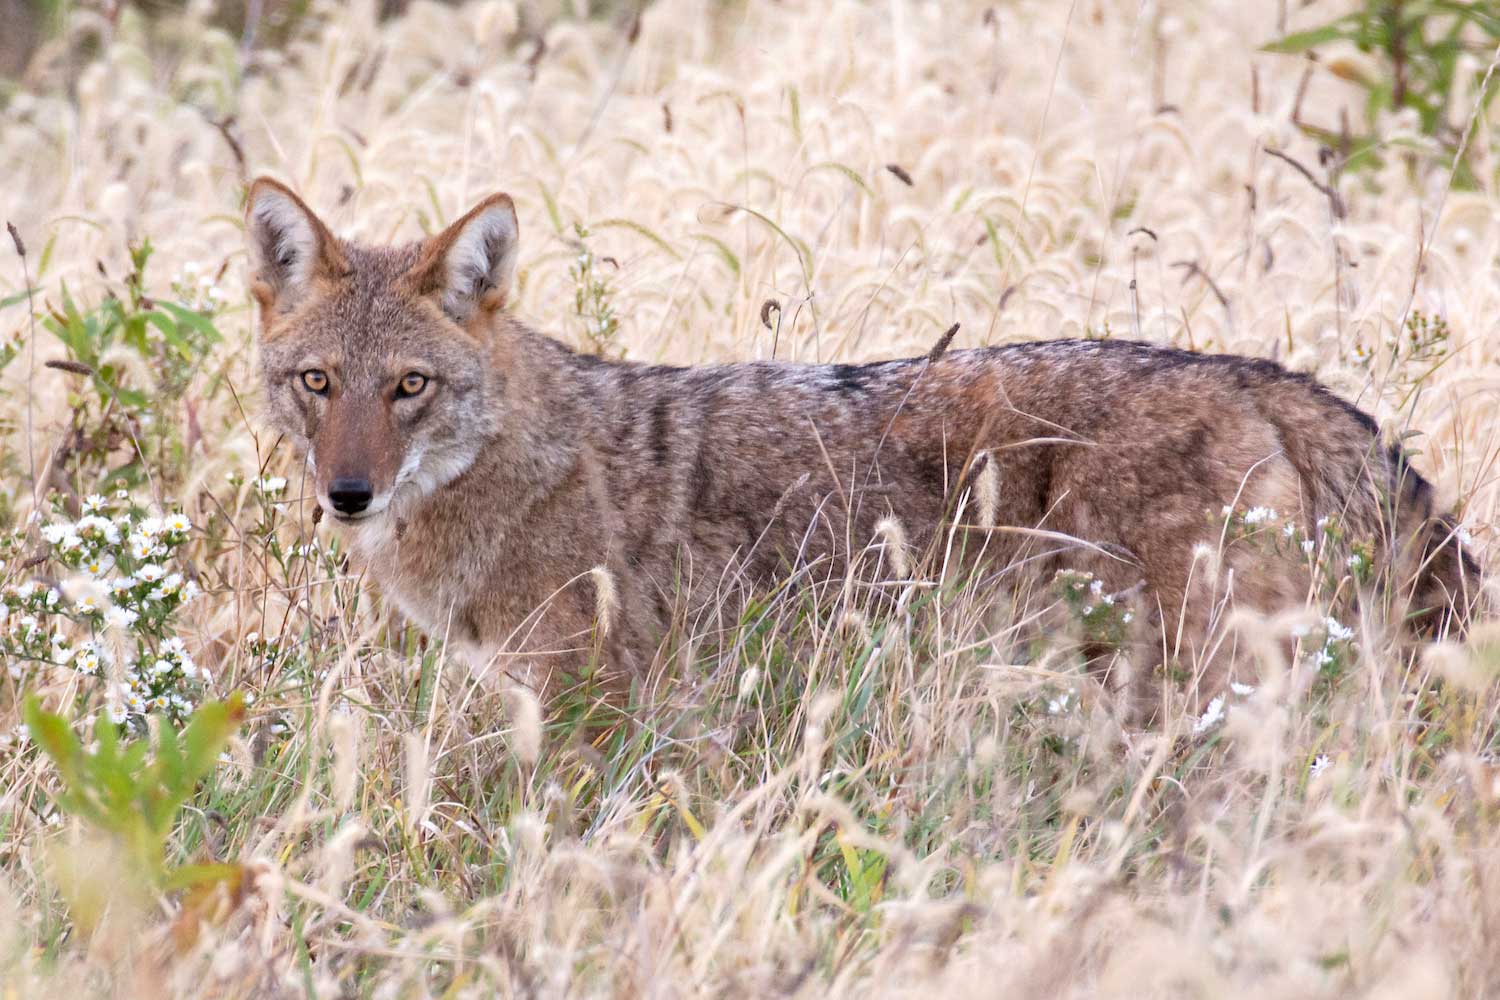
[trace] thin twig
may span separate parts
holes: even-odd
[[[1204,281],[1226,311],[1230,311],[1230,304],[1228,299],[1210,275],[1195,261],[1176,261],[1168,265],[1173,268],[1185,269],[1187,272],[1184,281],[1192,277],[1197,277]]]
[[[26,429],[28,462],[32,486],[32,501],[34,510],[39,502],[37,470],[34,443],[34,399],[35,353],[37,340],[35,323],[36,317],[34,302],[35,290],[30,277],[26,246],[14,222],[7,221],[6,227],[17,253],[21,260],[27,300],[29,330],[28,335],[28,351]]]
[[[1266,152],[1270,155],[1285,162],[1293,167],[1312,185],[1329,199],[1331,212],[1336,220],[1343,220],[1347,215],[1347,208],[1341,196],[1332,186],[1318,180],[1309,169],[1290,156],[1278,150],[1267,148]]]

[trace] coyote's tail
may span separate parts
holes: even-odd
[[[1466,630],[1475,612],[1480,592],[1480,566],[1464,545],[1458,523],[1451,515],[1431,519],[1420,528],[1414,551],[1421,555],[1413,570],[1410,621],[1417,634],[1427,638],[1459,636]]]
[[[1480,594],[1480,566],[1467,547],[1467,536],[1454,516],[1436,508],[1433,487],[1407,463],[1399,447],[1391,447],[1387,466],[1391,481],[1386,496],[1393,505],[1388,520],[1395,530],[1389,540],[1391,555],[1392,585],[1407,602],[1407,620],[1417,635],[1426,638],[1456,637],[1465,631],[1474,614]]]
[[[1408,623],[1417,635],[1427,639],[1461,634],[1472,619],[1480,600],[1480,569],[1455,518],[1437,507],[1433,486],[1410,465],[1400,446],[1383,447],[1377,426],[1363,414],[1324,391],[1325,408],[1297,407],[1288,402],[1268,408],[1267,417],[1277,426],[1287,454],[1300,475],[1308,508],[1314,516],[1334,515],[1345,528],[1345,538],[1376,540],[1382,550],[1377,557],[1387,581],[1389,597],[1405,607]]]

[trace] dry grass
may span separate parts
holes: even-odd
[[[48,823],[51,770],[23,740],[0,751],[0,955],[8,995],[436,996],[571,995],[1477,996],[1500,990],[1500,796],[1496,633],[1423,655],[1398,644],[1380,620],[1361,621],[1339,682],[1321,684],[1308,664],[1276,670],[1201,734],[1188,716],[1148,734],[1125,731],[1061,643],[1033,644],[1022,609],[982,593],[892,580],[895,611],[847,589],[810,600],[781,591],[678,631],[675,680],[642,693],[630,722],[582,702],[543,707],[490,694],[385,618],[327,541],[312,555],[293,549],[316,533],[298,497],[276,505],[247,484],[263,471],[295,477],[290,453],[258,429],[238,216],[246,170],[280,173],[344,231],[373,240],[420,236],[496,187],[514,195],[523,225],[519,310],[557,336],[650,360],[871,358],[924,352],[955,322],[959,345],[1102,334],[1275,358],[1318,375],[1412,441],[1418,465],[1461,510],[1481,553],[1494,550],[1500,411],[1497,192],[1449,190],[1445,166],[1418,153],[1339,184],[1346,218],[1277,149],[1324,179],[1315,148],[1291,126],[1303,65],[1255,51],[1274,35],[1277,4],[1078,2],[818,4],[658,0],[640,21],[520,18],[512,3],[424,6],[380,27],[363,10],[322,4],[286,48],[242,62],[234,40],[185,17],[146,30],[128,16],[97,60],[52,52],[36,72],[44,97],[16,96],[0,114],[0,214],[19,228],[39,302],[94,301],[126,270],[126,241],[156,242],[148,293],[190,260],[223,277],[222,343],[158,420],[189,440],[155,455],[138,495],[184,506],[197,525],[189,560],[207,592],[184,616],[183,639],[222,684],[257,695],[249,726],[172,841],[179,860],[241,859],[244,890],[190,941],[169,900],[116,900],[91,936],[72,926],[62,896],[70,865],[105,892],[120,874],[71,820]],[[63,348],[16,305],[0,313],[21,351],[2,373],[7,507],[20,522],[32,506],[31,462],[53,454],[75,420],[77,375],[41,367]],[[105,487],[131,444],[115,440],[106,459],[66,456],[52,484],[82,494]],[[1302,117],[1333,124],[1348,93],[1320,70],[1299,102]],[[1430,353],[1392,352],[1413,313],[1445,319],[1449,336]],[[69,671],[37,678],[54,705],[99,694]],[[1497,176],[1491,121],[1472,136],[1483,177]],[[5,249],[0,300],[26,287],[22,263]],[[18,722],[19,689],[3,682],[0,731]],[[282,639],[274,657],[246,653],[250,631]],[[132,385],[151,386],[150,366],[118,358]],[[588,280],[600,281],[619,328],[585,294]],[[1337,5],[1315,2],[1293,24],[1315,23]]]

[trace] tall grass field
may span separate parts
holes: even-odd
[[[1202,708],[1164,671],[1157,722],[1131,726],[1079,651],[1118,625],[1122,606],[1083,576],[1015,592],[934,572],[890,525],[876,545],[882,579],[773,587],[680,612],[653,669],[622,702],[575,691],[546,705],[498,691],[387,607],[315,509],[300,457],[261,422],[242,225],[246,182],[262,172],[291,183],[340,234],[378,243],[420,239],[497,189],[514,197],[522,232],[514,310],[537,328],[589,353],[656,363],[871,360],[925,354],[957,323],[955,348],[1059,338],[1115,338],[1277,360],[1370,412],[1435,487],[1486,568],[1500,559],[1500,17],[1491,5],[1429,0],[708,0],[476,2],[8,3],[0,86],[0,398],[0,997],[1171,997],[1473,997],[1500,995],[1500,634],[1489,577],[1468,633],[1414,643],[1374,598],[1358,556],[1330,568],[1315,606],[1261,618],[1225,607],[1215,627],[1261,652],[1259,675]],[[1325,527],[1257,509],[1205,534],[1204,561],[1230,529],[1317,553]]]

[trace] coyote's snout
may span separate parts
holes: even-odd
[[[247,217],[268,417],[305,451],[321,508],[350,527],[350,546],[388,597],[416,622],[481,665],[493,664],[539,685],[598,656],[606,670],[625,677],[652,663],[679,594],[702,604],[741,582],[843,578],[875,539],[889,551],[884,573],[906,576],[910,554],[974,565],[998,581],[1083,568],[1111,592],[1137,592],[1159,654],[1183,661],[1221,660],[1205,603],[1273,611],[1304,602],[1334,564],[1333,537],[1372,555],[1389,598],[1438,631],[1462,616],[1478,581],[1454,522],[1435,508],[1431,489],[1363,414],[1310,380],[1264,360],[1193,354],[1126,342],[1037,342],[861,365],[745,364],[692,368],[602,362],[531,331],[502,311],[515,263],[519,227],[509,198],[493,195],[437,236],[401,247],[367,247],[337,239],[287,187],[262,179],[250,187]],[[1272,510],[1308,540],[1288,548],[1254,538],[1262,514],[1227,532],[1223,512]],[[1216,551],[1208,601],[1197,599],[1204,548]]]

